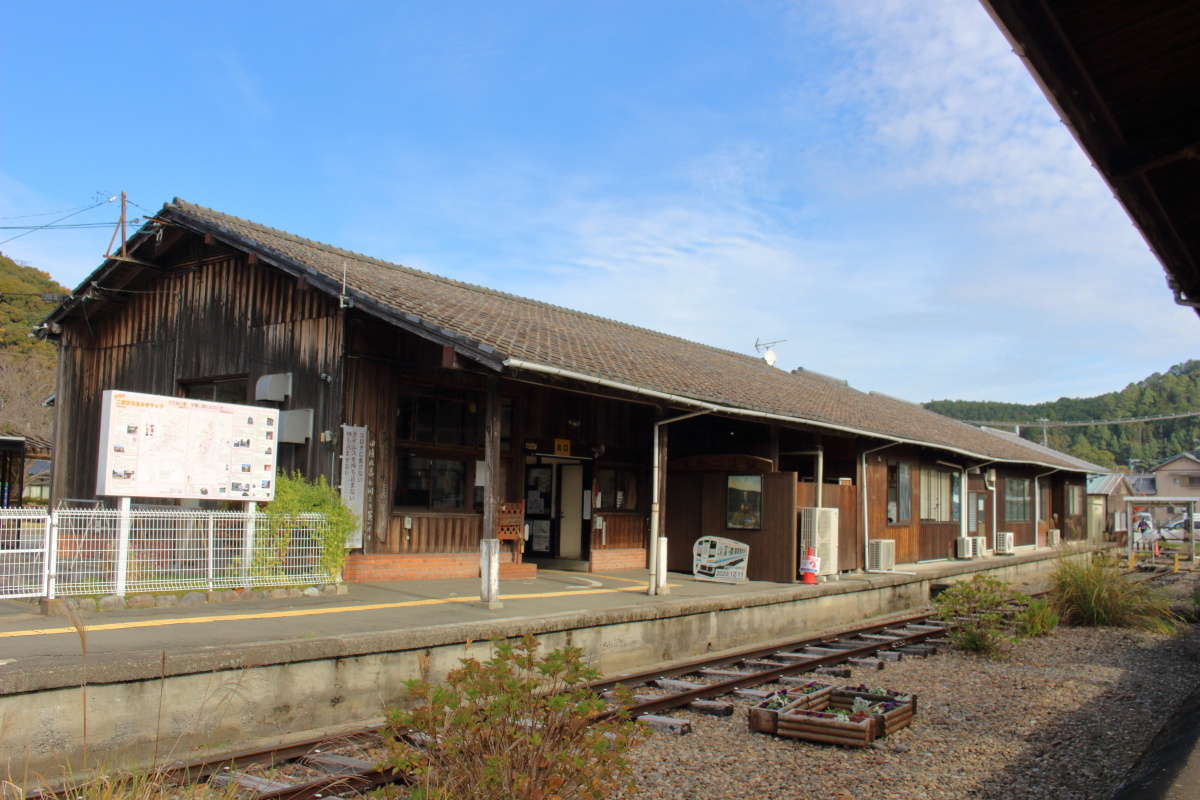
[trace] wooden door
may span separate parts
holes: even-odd
[[[559,472],[558,491],[559,510],[558,527],[558,558],[578,560],[584,557],[582,542],[583,516],[582,494],[583,490],[583,467],[579,464],[563,464],[558,467]]]

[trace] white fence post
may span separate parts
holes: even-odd
[[[119,597],[125,597],[127,584],[129,548],[131,521],[131,497],[120,497],[119,501],[118,542],[115,588],[114,594]]]
[[[245,514],[246,514],[242,563],[243,579],[245,588],[249,589],[252,585],[251,563],[253,557],[257,506],[256,502],[250,501],[246,503]]]
[[[214,590],[214,517],[210,513],[207,517],[206,569],[206,579],[207,587],[210,592]]]
[[[48,511],[45,522],[43,541],[44,552],[43,557],[43,564],[42,593],[49,599],[54,599],[55,593],[55,576],[57,548],[56,544],[57,522],[57,511]]]

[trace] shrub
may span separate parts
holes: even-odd
[[[256,563],[255,568],[277,569],[286,562],[286,552],[290,545],[293,530],[297,527],[297,515],[305,513],[322,513],[328,521],[321,533],[322,566],[332,578],[337,578],[345,564],[347,553],[345,547],[348,536],[358,525],[355,515],[346,508],[336,490],[320,475],[316,481],[308,481],[298,471],[289,475],[283,472],[278,475],[274,499],[263,508],[268,520],[268,534],[275,554],[260,564]]]
[[[1023,636],[1033,637],[1046,635],[1058,626],[1060,619],[1059,615],[1049,601],[1042,599],[1031,599],[1023,610],[1018,612],[1015,617],[1015,621],[1018,633]]]
[[[959,649],[990,655],[998,654],[1012,638],[1007,631],[1009,618],[1014,610],[1015,603],[1027,598],[1012,591],[1006,582],[978,573],[971,580],[960,582],[943,591],[935,600],[936,613],[940,619],[953,623],[949,634],[952,644]]]
[[[1067,624],[1086,626],[1140,627],[1161,632],[1174,632],[1182,622],[1172,611],[1169,599],[1157,588],[1145,582],[1123,574],[1117,562],[1106,555],[1098,555],[1088,562],[1060,559],[1052,577],[1051,601]]]
[[[409,800],[489,800],[496,797],[527,800],[607,797],[631,773],[625,753],[639,735],[634,723],[620,715],[597,721],[607,704],[585,686],[598,674],[585,664],[579,648],[563,648],[538,657],[538,642],[529,635],[517,642],[495,642],[490,660],[463,659],[460,667],[449,674],[445,685],[432,685],[424,681],[407,681],[407,694],[419,704],[412,710],[390,710],[388,719],[393,738],[385,766],[412,775]]]

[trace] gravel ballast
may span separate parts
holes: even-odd
[[[753,703],[741,699],[733,717],[715,718],[678,710],[670,713],[693,723],[691,735],[656,734],[630,754],[636,770],[635,787],[622,798],[868,798],[872,800],[941,798],[1028,799],[1106,798],[1113,793],[1169,715],[1200,682],[1200,633],[1194,625],[1178,637],[1112,628],[1059,628],[1047,637],[1017,643],[998,661],[946,650],[928,658],[907,658],[880,671],[855,668],[850,679],[825,679],[832,683],[880,685],[919,695],[918,713],[910,727],[861,749],[822,745],[748,732],[746,709]]]

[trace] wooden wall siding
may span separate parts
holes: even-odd
[[[397,384],[394,368],[386,364],[368,359],[351,357],[345,361],[345,389],[344,400],[346,424],[368,427],[368,447],[374,463],[374,473],[368,473],[367,498],[371,511],[370,530],[364,530],[364,551],[368,553],[379,552],[400,552],[387,547],[391,531],[395,449],[394,445]]]
[[[593,528],[591,545],[592,550],[609,549],[646,548],[648,527],[645,515],[639,512],[613,512],[593,511],[593,515],[603,516],[605,523],[605,531],[600,531]]]
[[[839,571],[861,569],[863,565],[863,550],[859,521],[861,504],[857,487],[852,485],[824,483],[822,489],[822,506],[838,508],[839,512],[838,565]],[[815,503],[815,483],[810,481],[800,481],[797,486],[797,508],[812,507]]]
[[[922,521],[920,525],[919,560],[929,560],[951,558],[955,557],[956,540],[961,534],[960,522],[942,522]]]
[[[418,514],[397,512],[389,516],[386,541],[383,548],[376,548],[374,552],[399,553],[466,553],[479,551],[481,514]],[[412,528],[407,530],[404,526],[406,517],[412,519]]]
[[[791,582],[797,579],[796,472],[779,472],[764,475],[763,526],[761,530],[733,530],[725,528],[727,475],[719,473],[673,473],[668,477],[666,527],[668,539],[668,570],[692,573],[692,546],[701,535],[719,536],[750,544],[748,577],[752,580]]]
[[[58,429],[54,497],[90,497],[94,494],[101,392],[107,388],[178,396],[181,380],[246,375],[251,389],[259,375],[275,372],[293,372],[293,394],[284,409],[314,409],[314,440],[320,430],[336,430],[340,421],[342,316],[335,300],[314,290],[301,288],[293,278],[262,263],[250,264],[239,253],[189,269],[164,274],[134,285],[128,293],[107,293],[115,299],[89,311],[92,316],[66,320],[60,343],[60,385],[57,402]],[[279,461],[283,468],[296,468],[334,480],[332,449],[312,441],[307,445],[282,446]],[[319,380],[322,372],[333,377],[332,383]]]
[[[911,521],[905,524],[889,525],[887,519],[887,454],[868,455],[867,476],[869,534],[871,539],[895,539],[895,557],[897,563],[913,563],[920,559],[919,543],[919,482],[918,462],[914,459],[909,462],[911,466]],[[890,458],[900,458],[897,454]]]

